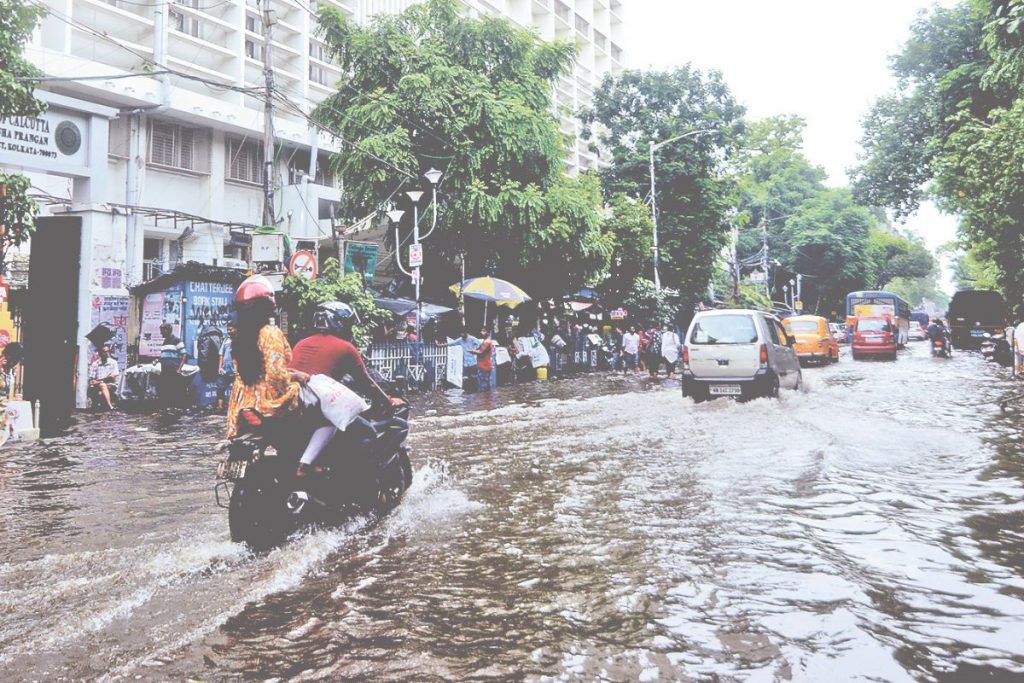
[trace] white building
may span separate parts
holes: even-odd
[[[246,231],[262,222],[263,100],[242,91],[263,86],[261,16],[254,0],[176,0],[172,2],[140,2],[133,0],[41,0],[49,8],[25,53],[49,78],[40,87],[50,93],[51,109],[43,118],[48,134],[29,138],[32,144],[3,147],[2,137],[35,135],[9,122],[0,123],[0,168],[25,170],[49,197],[48,214],[80,220],[60,226],[79,225],[73,243],[81,242],[77,288],[77,374],[82,379],[90,350],[81,337],[96,319],[93,309],[101,297],[127,297],[127,287],[148,280],[184,261],[237,267],[248,259]],[[559,81],[555,95],[563,131],[574,136],[579,129],[573,114],[589,102],[594,87],[605,72],[619,70],[622,61],[620,0],[463,0],[468,12],[505,15],[521,26],[535,28],[541,37],[577,40],[581,54],[574,74]],[[318,136],[301,113],[279,106],[275,110],[277,211],[292,238],[326,246],[333,241],[331,217],[340,197],[339,184],[323,163],[334,148],[325,135]],[[327,2],[361,23],[377,12],[400,11],[409,0],[270,0],[274,11],[273,46],[275,83],[306,113],[331,92],[341,72],[327,60],[323,46],[316,38],[315,4]],[[579,141],[566,160],[570,172],[593,168],[600,162]],[[152,72],[149,62],[165,65],[177,73]],[[79,381],[78,404],[84,403],[85,381]]]

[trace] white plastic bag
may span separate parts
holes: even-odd
[[[310,406],[318,403],[323,416],[340,430],[344,431],[359,415],[371,407],[367,401],[346,386],[326,375],[318,374],[312,376],[308,382],[301,387],[300,397],[305,405]]]

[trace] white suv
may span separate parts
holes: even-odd
[[[800,389],[802,381],[799,360],[793,348],[794,343],[775,316],[760,311],[735,309],[698,312],[691,323],[684,340],[682,382],[682,393],[698,402],[721,396],[731,396],[739,398],[776,397],[780,388]]]

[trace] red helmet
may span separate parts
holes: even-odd
[[[276,307],[276,302],[273,288],[270,282],[266,277],[257,274],[249,277],[242,282],[236,292],[234,299],[234,304],[238,306],[252,303],[263,298],[267,300]]]

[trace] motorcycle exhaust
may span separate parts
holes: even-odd
[[[286,506],[291,513],[295,515],[300,515],[309,501],[310,501],[310,497],[305,491],[295,491],[290,494],[286,502]]]

